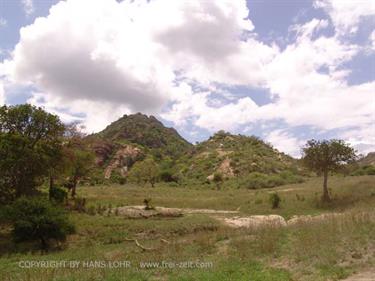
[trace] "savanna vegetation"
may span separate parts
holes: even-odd
[[[258,138],[219,132],[206,141],[194,146],[182,139],[175,130],[166,128],[156,119],[139,114],[124,117],[96,135],[84,136],[78,124],[64,125],[58,117],[30,105],[0,107],[0,271],[2,280],[266,280],[315,280],[338,280],[375,265],[375,212],[375,179],[372,173],[372,161],[356,161],[356,153],[349,145],[340,140],[319,141],[311,140],[304,146],[302,160],[297,160],[280,152]],[[78,266],[44,266],[46,261],[60,262],[79,261]],[[259,221],[256,225],[233,225],[227,221],[242,222],[250,219]],[[276,218],[280,223],[266,223],[268,218]]]

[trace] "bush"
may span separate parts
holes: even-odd
[[[7,219],[13,223],[13,228],[12,235],[15,242],[31,241],[38,240],[40,243],[42,249],[47,249],[50,245],[51,240],[60,241],[65,241],[67,235],[74,232],[74,226],[68,219],[66,212],[61,208],[53,204],[44,198],[38,197],[28,198],[24,197],[15,201],[7,210]]]
[[[273,174],[269,175],[262,173],[257,172],[253,172],[244,177],[239,183],[239,187],[242,187],[250,189],[269,188],[282,185],[295,183],[299,183],[303,182],[303,178],[288,171],[285,171],[278,174]]]
[[[78,197],[73,199],[75,200],[74,201],[73,210],[75,210],[79,212],[85,212],[86,208],[86,198]]]
[[[171,170],[165,169],[166,170],[162,170],[159,175],[160,180],[166,182],[177,182],[178,180],[178,179],[173,173]]]
[[[273,209],[279,208],[279,207],[281,200],[280,196],[276,193],[272,193],[270,196],[270,201],[272,206],[272,210]]]
[[[151,199],[149,198],[147,198],[143,200],[145,207],[144,209],[147,210],[154,210],[154,208],[151,204]]]
[[[66,190],[59,187],[57,187],[53,186],[50,190],[49,193],[50,199],[57,203],[63,204],[67,197],[68,194]]]
[[[370,175],[375,175],[375,166],[373,165],[366,165],[357,169],[353,172],[350,174],[353,176]]]
[[[88,207],[87,210],[87,214],[94,216],[96,214],[96,210],[95,206],[92,205]]]

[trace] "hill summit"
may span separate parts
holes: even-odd
[[[181,166],[185,166],[183,173],[189,178],[195,178],[199,180],[212,180],[215,174],[221,174],[225,179],[236,178],[242,178],[255,173],[265,175],[287,173],[299,173],[298,162],[291,157],[279,151],[255,136],[234,135],[223,131],[219,131],[207,140],[196,145],[193,153],[180,159]]]
[[[148,158],[153,158],[160,167],[161,179],[181,183],[185,182],[206,183],[212,182],[217,174],[225,180],[242,179],[251,176],[262,181],[270,175],[282,175],[289,177],[300,172],[297,161],[291,157],[275,149],[269,144],[254,136],[235,135],[222,131],[217,132],[206,141],[193,145],[180,136],[174,128],[167,128],[153,116],[138,113],[130,115],[125,115],[108,126],[101,132],[88,136],[87,140],[96,155],[97,171],[107,179],[118,178],[125,178],[135,162]]]

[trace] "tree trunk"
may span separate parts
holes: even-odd
[[[42,235],[40,238],[41,245],[41,249],[44,251],[47,251],[48,247],[48,244],[46,240]]]
[[[52,190],[54,186],[54,179],[53,175],[50,175],[49,180],[49,200],[51,200],[51,196]]]
[[[328,171],[326,171],[328,170],[324,171],[323,178],[323,192],[322,201],[325,202],[329,202],[330,200],[330,198],[328,188],[327,181],[328,183]]]
[[[77,177],[74,177],[73,179],[73,183],[71,193],[71,197],[74,198],[75,198],[76,194],[76,189],[78,181]]]

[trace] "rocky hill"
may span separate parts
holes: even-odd
[[[183,183],[185,182],[208,183],[214,180],[215,175],[220,175],[223,181],[252,177],[263,186],[273,186],[281,181],[287,183],[296,181],[295,175],[301,174],[297,161],[291,157],[278,151],[258,138],[240,135],[234,135],[221,131],[217,133],[205,141],[194,146],[181,137],[175,129],[166,127],[154,117],[138,113],[133,115],[126,115],[111,124],[101,132],[86,137],[88,144],[95,153],[97,166],[96,175],[106,179],[125,179],[134,163],[148,157],[152,157],[159,166],[160,170],[160,179],[164,181]],[[277,178],[281,176],[289,180]],[[273,177],[270,182],[269,176]]]
[[[191,144],[181,137],[175,129],[166,127],[154,117],[138,113],[131,115],[126,115],[112,123],[99,133],[88,136],[87,141],[96,155],[96,164],[103,172],[106,179],[111,178],[113,172],[117,172],[121,177],[126,177],[128,171],[135,162],[144,158],[145,156],[150,155],[159,162],[165,159],[177,159],[183,155],[192,148]]]
[[[205,141],[196,145],[192,154],[182,157],[179,161],[179,165],[182,174],[189,178],[212,181],[215,174],[220,174],[224,179],[239,178],[246,177],[251,174],[261,174],[266,175],[279,174],[287,172],[297,174],[301,172],[298,166],[297,160],[275,149],[270,145],[256,137],[252,136],[234,135],[220,131]]]
[[[367,154],[368,155],[358,160],[358,164],[362,166],[365,165],[371,165],[375,166],[375,152],[371,152]]]

